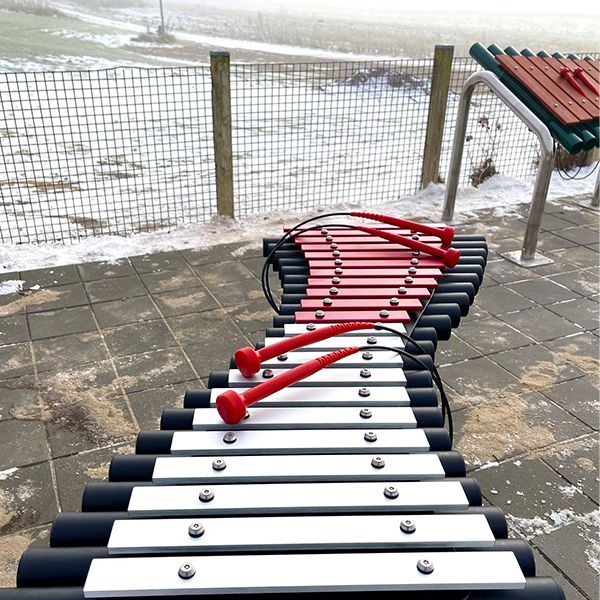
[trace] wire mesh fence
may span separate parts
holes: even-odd
[[[69,242],[92,235],[123,235],[206,221],[217,212],[209,67],[149,69],[133,68],[92,71],[20,73],[0,73],[0,241],[15,243],[55,241]],[[431,59],[406,60],[371,62],[266,64],[235,64],[231,65],[232,133],[235,216],[278,210],[304,210],[335,203],[377,204],[417,192],[420,184],[433,64]],[[463,185],[476,185],[495,172],[520,177],[535,173],[538,148],[535,136],[492,93],[477,90],[472,101],[461,179]],[[443,177],[447,173],[461,85],[478,66],[471,58],[454,58],[439,170]]]

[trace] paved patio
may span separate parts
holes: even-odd
[[[162,408],[180,405],[185,388],[204,385],[211,369],[225,369],[235,348],[260,339],[272,316],[260,290],[261,250],[229,245],[206,250],[173,252],[132,257],[113,264],[93,263],[1,275],[0,279],[25,279],[25,292],[0,297],[0,586],[12,585],[18,557],[31,542],[45,544],[51,521],[59,510],[78,510],[85,481],[106,476],[108,463],[115,453],[128,453],[139,428],[156,428]],[[459,449],[464,452],[488,502],[499,506],[509,515],[514,530],[532,541],[540,573],[555,575],[565,587],[569,600],[597,599],[600,544],[598,540],[598,213],[589,208],[589,198],[577,197],[549,204],[538,248],[556,260],[552,265],[525,270],[503,259],[498,253],[518,249],[523,235],[525,207],[517,219],[497,219],[491,211],[478,211],[459,231],[486,234],[491,250],[484,284],[471,311],[451,339],[441,345],[437,357],[453,403]]]

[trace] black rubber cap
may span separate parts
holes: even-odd
[[[152,479],[156,456],[154,455],[115,455],[112,459],[110,464],[108,481],[113,482],[148,481],[152,481]]]
[[[469,600],[567,600],[563,590],[554,580],[549,577],[540,577],[536,578],[527,578],[524,589],[511,590],[485,591],[473,592],[468,596]]]
[[[301,310],[301,305],[299,304],[281,304],[279,311],[280,316],[281,315],[295,315],[295,313]]]
[[[283,293],[281,299],[281,303],[288,305],[293,304],[300,305],[302,299],[306,298],[306,294],[299,294]]]
[[[439,283],[471,283],[474,287],[476,295],[481,284],[479,278],[476,274],[462,273],[450,273],[445,271],[443,277],[439,280]]]
[[[136,443],[136,454],[170,454],[173,435],[173,431],[141,431],[138,435]]]
[[[406,387],[408,388],[412,387],[421,388],[431,387],[433,383],[430,371],[421,370],[419,371],[405,371],[404,374],[406,378]]]
[[[283,284],[283,285],[294,284],[307,284],[308,280],[308,275],[286,274],[281,274],[280,278]]]
[[[526,542],[520,539],[501,539],[495,541],[494,550],[503,551],[509,551],[514,553],[521,569],[526,577],[533,577],[536,573],[535,559],[532,547]]]
[[[115,519],[122,519],[127,517],[126,513],[121,512],[89,513],[59,513],[53,523],[50,535],[50,547],[102,546],[107,546]]]
[[[468,295],[470,303],[472,303],[474,299],[475,295],[475,287],[471,283],[467,282],[460,283],[456,282],[452,283],[445,283],[439,284],[437,288],[435,289],[435,293],[443,294],[448,293],[465,293]]]
[[[282,327],[286,324],[292,324],[296,321],[295,320],[294,316],[284,315],[280,315],[273,318],[273,326],[276,327]]]
[[[471,506],[481,506],[482,502],[482,498],[480,486],[476,480],[472,478],[461,478],[461,483],[466,496]]]
[[[447,451],[451,450],[451,441],[447,430],[442,428],[429,428],[423,430],[426,436],[431,450],[434,451]]]
[[[483,256],[466,255],[461,253],[461,256],[457,264],[460,265],[480,265],[483,269],[486,265],[486,260]]]
[[[146,486],[152,484],[149,482],[117,482],[113,483],[105,482],[91,482],[85,485],[82,502],[82,512],[116,512],[127,511],[132,491],[134,486]]]
[[[508,527],[506,519],[503,512],[500,508],[492,506],[483,506],[481,507],[471,507],[470,511],[476,511],[485,516],[491,529],[493,534],[496,539],[506,539],[508,535]]]
[[[438,314],[433,315],[421,314],[418,323],[419,327],[430,327],[435,329],[438,340],[446,341],[450,338],[452,327],[452,323],[450,318],[448,315]]]
[[[204,389],[188,389],[185,394],[183,404],[184,408],[205,408],[210,406],[211,391]]]
[[[471,302],[468,294],[459,292],[447,293],[442,293],[437,290],[431,297],[429,305],[436,304],[453,304],[458,306],[460,311],[460,315],[464,316],[468,314]]]
[[[435,390],[431,387],[427,387],[421,388],[415,387],[406,389],[412,406],[417,407],[438,406],[438,399]]]
[[[438,455],[447,477],[465,477],[466,473],[466,467],[465,462],[461,454],[455,451],[440,452]]]
[[[302,260],[302,264],[287,265],[286,262],[294,259],[285,259],[282,261],[280,261],[279,268],[280,266],[280,271],[283,277],[288,277],[292,275],[297,276],[308,276],[309,272],[309,268],[306,264],[304,260]]]
[[[431,356],[427,354],[415,354],[409,357],[404,356],[402,357],[403,363],[403,368],[411,370],[416,370],[427,369],[431,370],[433,367],[433,360]]]
[[[209,373],[208,384],[208,389],[217,388],[224,388],[228,387],[228,379],[229,373],[226,371],[213,371]]]
[[[278,328],[272,327],[265,329],[265,337],[284,337],[285,335],[285,331],[283,327]]]
[[[483,277],[484,270],[482,266],[478,265],[460,265],[460,264],[452,268],[444,271],[444,276],[446,273],[459,274],[464,274],[475,275],[479,278],[479,283],[481,284]]]
[[[307,284],[288,284],[283,287],[282,292],[285,294],[300,294],[305,297],[308,286]]]
[[[43,587],[29,587],[31,588],[7,589],[0,589],[0,600],[85,600],[82,587],[55,587],[51,588]]]
[[[423,310],[423,317],[434,316],[448,316],[452,327],[455,328],[460,324],[461,315],[461,311],[459,306],[455,304],[437,303],[431,303]]]
[[[409,332],[410,336],[415,340],[420,342],[423,341],[430,341],[434,348],[434,352],[437,347],[438,336],[435,328],[426,326],[419,323],[418,325]]]
[[[429,427],[431,428],[443,426],[443,420],[441,412],[437,407],[416,407],[412,409],[417,422],[417,427],[424,428]]]
[[[192,429],[195,409],[188,409],[184,408],[182,409],[168,408],[163,410],[160,423],[160,430],[188,430]]]

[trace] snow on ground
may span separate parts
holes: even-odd
[[[224,243],[244,243],[241,249],[259,246],[262,237],[278,235],[282,230],[282,225],[296,222],[310,216],[343,210],[357,210],[365,206],[358,202],[347,204],[334,204],[312,211],[273,211],[266,213],[257,213],[235,220],[216,216],[205,224],[179,226],[167,231],[159,231],[126,236],[101,236],[87,238],[76,244],[66,245],[59,243],[27,244],[0,244],[0,273],[93,261],[113,261],[123,257],[170,250],[204,248]],[[457,197],[455,221],[459,223],[472,215],[475,210],[491,207],[498,219],[515,218],[515,207],[530,202],[534,178],[518,179],[498,175],[485,182],[478,188],[461,188]],[[444,195],[444,186],[432,184],[420,192],[378,205],[367,205],[370,211],[378,212],[410,218],[428,218],[436,221],[440,219]],[[578,181],[563,181],[555,172],[548,196],[550,200],[570,195],[589,194],[593,191],[594,176]]]

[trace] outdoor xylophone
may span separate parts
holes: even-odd
[[[208,390],[188,390],[183,409],[165,409],[159,431],[143,431],[138,436],[135,455],[113,457],[108,482],[89,482],[83,494],[82,513],[60,513],[52,526],[49,548],[29,548],[20,560],[15,590],[0,590],[1,600],[80,600],[84,598],[247,596],[302,594],[392,593],[402,599],[564,600],[564,593],[551,578],[536,578],[533,552],[523,540],[507,539],[507,523],[500,509],[483,505],[478,483],[467,476],[462,455],[452,450],[452,424],[447,398],[433,359],[438,339],[447,339],[472,302],[482,279],[487,251],[483,237],[455,235],[452,227],[421,225],[363,212],[349,215],[375,221],[377,226],[340,222],[339,212],[335,222],[321,227],[310,220],[287,230],[282,239],[264,240],[263,286],[268,300],[279,312],[260,347],[239,349],[229,371],[210,374]],[[269,287],[269,266],[277,268],[284,289],[280,308]]]

